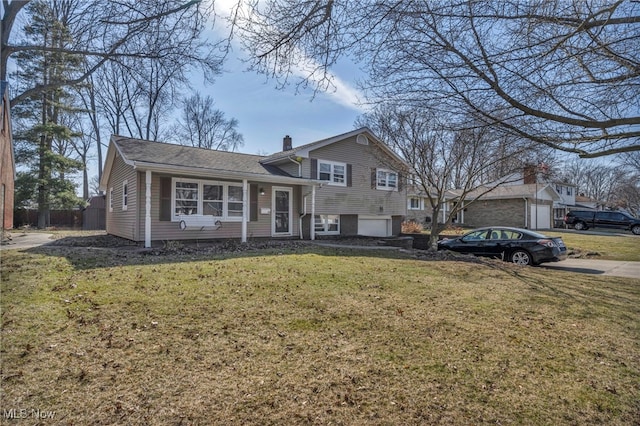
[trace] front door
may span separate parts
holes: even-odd
[[[273,187],[273,197],[272,201],[273,211],[272,233],[274,236],[283,235],[291,235],[292,219],[292,192],[291,188]]]

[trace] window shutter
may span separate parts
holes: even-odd
[[[258,185],[249,185],[249,200],[249,221],[258,221]]]
[[[347,183],[347,187],[352,187],[352,166],[351,164],[347,164],[346,169],[346,175],[347,173],[346,179]]]
[[[311,160],[311,174],[310,178],[312,179],[316,179],[318,178],[318,174],[317,170],[318,168],[318,164],[317,159],[313,158]]]
[[[404,185],[404,177],[402,173],[398,173],[398,191],[403,191]]]
[[[172,191],[171,184],[171,177],[160,177],[160,206],[159,221],[171,221],[171,195]]]
[[[376,181],[376,168],[371,168],[371,187],[372,189],[376,189],[377,186]]]

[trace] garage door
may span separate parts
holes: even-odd
[[[359,216],[358,221],[358,234],[364,236],[384,237],[388,237],[392,235],[391,217],[365,217]]]
[[[551,206],[547,205],[537,205],[533,204],[531,207],[531,229],[551,229]]]

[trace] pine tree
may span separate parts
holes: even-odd
[[[55,9],[46,1],[34,1],[28,5],[27,11],[31,16],[30,23],[24,27],[25,42],[38,48],[22,51],[16,57],[18,68],[16,78],[19,83],[36,82],[41,89],[38,94],[33,96],[15,108],[15,113],[20,127],[15,136],[17,162],[28,169],[27,173],[37,178],[36,201],[38,208],[38,228],[44,228],[50,224],[49,215],[51,208],[71,208],[77,206],[81,201],[75,194],[75,185],[69,178],[69,174],[79,171],[82,167],[81,163],[66,156],[60,148],[77,135],[67,125],[59,124],[64,122],[63,117],[74,112],[71,102],[73,98],[67,89],[55,84],[68,78],[69,73],[80,65],[81,57],[64,53],[64,48],[72,44],[65,23],[64,7]],[[60,6],[65,2],[52,4]],[[34,180],[25,179],[26,183]]]

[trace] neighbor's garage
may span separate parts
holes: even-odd
[[[366,216],[358,215],[358,235],[364,236],[381,237],[387,237],[392,236],[392,220],[391,216]]]
[[[531,229],[551,229],[551,206],[547,205],[537,204],[531,204]]]

